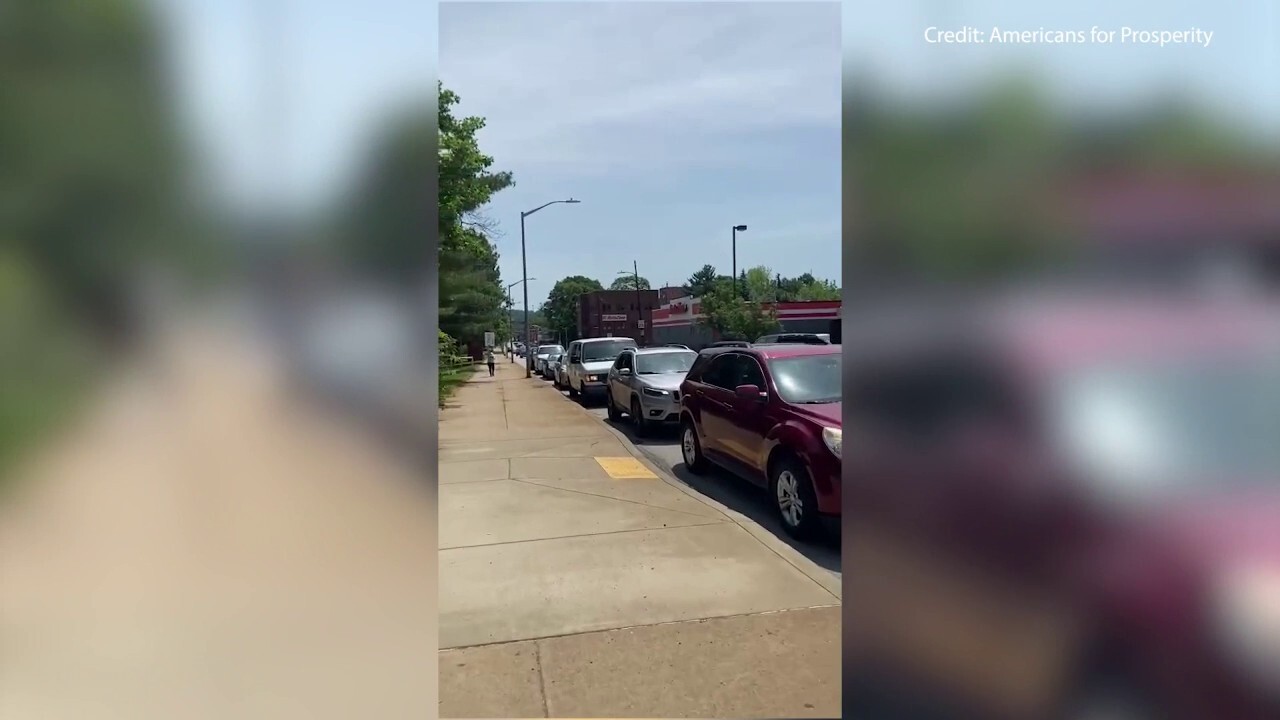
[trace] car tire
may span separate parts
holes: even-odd
[[[635,427],[637,436],[644,438],[650,435],[651,428],[650,424],[644,416],[641,404],[637,396],[632,396],[631,407],[630,413]]]
[[[709,464],[702,452],[701,446],[696,427],[691,419],[686,418],[681,423],[681,441],[682,455],[686,468],[691,472],[698,475],[705,474],[709,469]]]
[[[821,518],[818,513],[817,500],[810,474],[803,463],[792,455],[783,455],[769,465],[769,489],[774,509],[788,535],[800,540],[811,540],[817,536],[821,528]]]
[[[621,414],[614,403],[612,391],[610,388],[607,392],[606,400],[608,419],[613,422],[618,422],[621,418]]]
[[[578,398],[579,394],[577,390],[573,386],[571,377],[568,384],[568,396],[572,399]]]

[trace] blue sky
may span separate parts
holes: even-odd
[[[521,278],[519,213],[551,200],[575,196],[582,204],[551,206],[526,220],[531,307],[537,307],[558,278],[583,274],[607,284],[637,261],[640,273],[654,284],[679,284],[708,262],[727,274],[731,265],[731,226],[748,224],[738,240],[738,268],[764,264],[785,276],[808,272],[838,281],[840,260],[840,9],[836,3],[777,4],[739,3],[448,3],[440,5],[440,79],[461,96],[460,113],[487,118],[480,145],[495,158],[495,168],[512,171],[518,185],[497,195],[485,213],[501,224],[501,271],[508,284]]]
[[[1028,71],[1067,107],[1135,105],[1173,89],[1248,127],[1276,135],[1280,121],[1280,3],[1268,0],[1211,4],[1197,0],[1086,0],[1052,4],[1007,0],[903,0],[887,2],[805,3],[438,3],[406,0],[153,0],[169,19],[182,98],[217,193],[238,208],[280,203],[315,208],[341,196],[379,123],[391,112],[415,102],[432,102],[437,76],[463,97],[461,111],[489,118],[481,140],[499,168],[514,171],[518,185],[499,194],[487,212],[500,226],[501,270],[508,282],[520,278],[519,211],[572,194],[582,205],[549,207],[528,220],[530,300],[536,308],[557,278],[582,273],[607,283],[635,259],[650,281],[679,283],[705,262],[728,271],[732,223],[751,226],[739,239],[739,267],[765,264],[786,275],[806,272],[838,280],[840,256],[840,77],[869,77],[880,89],[928,103],[964,94],[1001,72]],[[1085,28],[1125,24],[1157,29],[1204,28],[1216,32],[1211,47],[930,46],[921,41],[924,27]],[[264,57],[260,31],[262,3],[274,3],[280,28],[272,56]],[[279,69],[273,126],[263,123],[267,59]],[[264,142],[265,127],[275,128],[271,145]]]
[[[220,198],[240,209],[266,205],[314,208],[341,194],[347,187],[372,138],[388,114],[415,102],[435,102],[437,4],[402,0],[152,0],[166,19],[184,112],[195,134],[213,187]],[[266,29],[274,25],[274,42],[268,46]],[[269,110],[274,119],[263,120]]]

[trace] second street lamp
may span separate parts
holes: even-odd
[[[558,200],[549,202],[528,211],[521,211],[521,238],[522,260],[522,276],[524,300],[524,329],[526,352],[526,378],[532,378],[532,355],[529,351],[530,332],[528,310],[527,259],[525,237],[525,218],[548,206],[559,203],[576,204],[581,201],[572,198],[564,200]]]
[[[747,231],[747,225],[743,224],[733,226],[732,241],[732,285],[735,297],[737,297],[736,286],[737,273],[736,268],[736,233],[742,231]]]

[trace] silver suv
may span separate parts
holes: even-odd
[[[654,425],[678,421],[680,416],[679,388],[698,354],[689,350],[666,347],[623,350],[608,373],[608,395],[606,399],[609,419],[617,421],[624,413],[630,415],[639,435],[647,436]]]

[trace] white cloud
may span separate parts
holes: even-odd
[[[745,137],[777,130],[838,127],[840,88],[840,11],[837,3],[441,3],[440,65],[443,82],[462,96],[462,112],[484,116],[489,123],[481,138],[487,150],[513,169],[531,166],[592,174],[631,168],[641,172],[692,164],[723,166],[741,162],[741,141]]]

